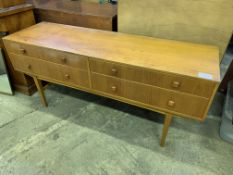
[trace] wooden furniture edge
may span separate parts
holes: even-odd
[[[103,96],[120,101],[126,103],[130,102],[129,103],[136,106],[145,108],[146,109],[156,112],[163,113],[161,114],[171,113],[171,111],[167,109],[163,109],[158,107],[154,107],[151,105],[145,105],[145,104],[141,102],[137,102],[133,100],[128,99],[123,97],[119,97],[115,95],[111,95],[105,92],[101,92],[97,90],[93,90],[92,87],[92,83],[90,73],[91,75],[90,68],[90,64],[89,66],[90,61],[88,60],[91,58],[87,57],[87,67],[89,78],[90,88],[87,88],[73,85],[65,84],[62,82],[49,78],[43,77],[44,76],[34,74],[34,75],[30,72],[25,72],[23,73],[32,77],[37,77],[41,80],[47,81],[50,82],[57,84],[62,84],[64,85],[72,88],[81,90],[86,92],[91,93],[98,95]],[[179,94],[188,94],[188,95],[193,97],[197,97],[208,100],[208,105],[206,111],[204,111],[202,117],[197,118],[197,117],[189,115],[187,115],[177,112],[173,111],[172,114],[177,115],[180,117],[192,119],[199,121],[203,121],[205,118],[207,114],[209,108],[212,103],[214,97],[213,93],[212,96],[209,98],[205,97],[201,97],[197,95],[184,92],[177,92],[173,90],[169,90],[169,91],[173,91]],[[218,85],[217,81],[216,83],[215,88],[212,93],[216,92]],[[143,84],[150,87],[154,87],[155,86],[147,84],[141,83],[138,84]],[[167,90],[166,88],[156,86],[156,88]],[[105,75],[103,76],[109,77],[111,77],[107,75]],[[57,63],[52,63],[58,65],[60,65]],[[127,80],[127,81],[132,82],[131,80]],[[22,71],[15,69],[20,72]],[[135,82],[133,82],[137,84],[139,83]],[[80,69],[76,68],[79,70],[82,70]],[[29,57],[31,56],[26,56]],[[44,61],[47,62],[49,61]],[[100,73],[95,73],[98,74]],[[118,79],[120,78],[115,78]]]
[[[49,11],[59,13],[65,13],[75,15],[85,16],[84,15],[88,17],[100,17],[104,19],[111,19],[117,16],[118,15],[107,16],[101,15],[87,14],[89,13],[85,14],[86,13],[82,14],[84,13],[70,12],[65,10],[61,11],[54,9],[41,8],[35,7],[34,10],[37,14],[39,11]]]
[[[142,66],[136,65],[131,65],[138,69],[144,69],[155,72],[159,72],[165,74],[170,74],[184,77],[188,78],[189,77],[195,78],[193,79],[203,80],[215,83],[219,83],[221,82],[220,75],[214,79],[206,79],[196,76],[185,74],[180,74],[176,72],[171,71],[167,71],[159,69],[154,69]],[[94,57],[95,56],[86,55],[86,57],[91,58],[93,58],[99,61],[116,64],[124,66],[128,66],[128,64],[126,63],[114,61],[106,60],[102,58]],[[44,49],[48,49],[46,48],[56,51],[61,51],[67,53],[75,54],[79,55],[83,55],[80,53],[76,53],[64,50],[57,49],[52,47],[48,47],[42,46],[40,45],[39,47]],[[26,45],[31,45],[37,47],[38,45],[31,43],[26,43],[26,44],[21,41],[13,41],[15,42]],[[8,39],[8,36],[6,36],[1,39],[4,41],[12,41]],[[207,46],[209,46],[216,47],[211,45],[206,45]],[[62,25],[69,26],[69,25],[62,24]],[[78,27],[76,26],[70,26],[73,27]],[[104,31],[107,32],[112,32],[110,31]],[[178,42],[182,42],[183,43],[182,41],[178,41]],[[49,22],[47,23],[51,23],[53,22]],[[81,27],[79,28],[83,28],[85,27]],[[172,41],[174,40],[170,40],[168,41]],[[199,44],[197,45],[201,45],[203,44]],[[44,21],[43,23],[45,23]],[[25,30],[24,28],[23,30]],[[96,30],[95,28],[94,30]],[[162,38],[161,40],[163,40]]]
[[[173,116],[172,114],[167,114],[166,113],[163,127],[162,136],[160,142],[160,146],[163,147],[165,146],[165,143],[169,128],[170,125],[172,120]]]
[[[8,16],[11,15],[22,12],[30,10],[33,10],[34,8],[35,7],[31,4],[24,4],[20,5],[17,5],[15,6],[2,9],[0,9],[0,17]]]
[[[42,104],[46,107],[48,106],[45,96],[44,92],[44,88],[43,88],[41,80],[40,80],[35,76],[33,76],[33,79],[37,88],[40,98]]]
[[[131,34],[127,34],[109,31],[104,31],[97,29],[81,27],[76,26],[72,26],[64,24],[59,24],[51,22],[41,22],[37,24],[28,28],[21,30],[23,31],[29,29],[38,25],[49,24],[61,25],[67,27],[77,28],[96,31],[107,33],[115,33],[123,35],[127,35],[134,36],[141,38],[156,39],[152,37],[144,36],[140,36]],[[195,75],[184,73],[178,73],[174,71],[159,69],[154,69],[150,67],[146,67],[139,65],[137,65],[133,64],[132,66],[139,68],[145,68],[148,70],[154,71],[158,71],[163,73],[177,75],[181,76],[190,77],[202,80],[204,78],[202,78],[195,74]],[[177,43],[188,43],[188,44],[204,46],[211,48],[219,52],[219,51],[218,47],[212,45],[193,43],[181,41],[170,40],[158,38],[156,38],[158,40],[163,41],[167,41]],[[115,64],[119,64],[127,66],[129,64],[121,62],[120,62],[113,60],[106,60],[102,58],[93,56],[94,55],[84,55],[88,57],[94,58],[101,61],[115,63]],[[82,55],[84,54],[78,51],[72,52],[69,50],[63,50],[55,48],[48,46],[44,46],[40,45],[39,47],[44,48],[48,48],[54,50],[62,51],[63,52],[75,54]],[[204,79],[207,81],[213,82],[217,82],[217,83],[221,81],[220,74],[218,75],[212,79]],[[31,43],[24,43],[21,41],[17,40],[13,41],[19,43],[26,45],[38,46],[37,44]],[[12,41],[11,40],[7,38],[12,36],[10,35],[4,37],[3,40],[10,41]],[[219,59],[219,57],[215,59]],[[220,67],[219,70],[220,72]]]

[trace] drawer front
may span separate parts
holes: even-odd
[[[136,82],[140,82],[146,84],[164,88],[167,89],[183,92],[194,94],[203,97],[207,97],[207,98],[211,97],[212,94],[215,87],[215,83],[208,81],[182,76],[170,74],[154,71],[144,69],[131,66],[117,64],[101,61],[97,61],[94,59],[90,59],[90,68],[92,72],[94,72],[106,75],[123,79],[127,80],[131,80]]]
[[[202,119],[204,116],[205,110],[207,109],[209,100],[206,98],[200,97],[193,95],[186,94],[178,92],[176,92],[155,87],[152,87],[151,102],[150,100],[151,105],[155,106],[159,106],[161,108],[171,111],[186,115],[191,117],[194,118]]]
[[[202,118],[206,109],[208,105],[208,99],[200,97],[187,94],[168,90],[143,84],[125,80],[121,80],[117,78],[108,77],[97,73],[92,73],[91,76],[93,89],[114,95],[122,97],[139,102],[143,103],[151,107],[151,108],[158,109],[162,111],[166,111],[175,112],[181,114],[185,116],[190,116],[193,118]]]
[[[67,84],[80,86],[89,88],[90,87],[89,82],[88,72],[80,69],[76,69],[61,65],[53,63],[38,59],[26,56],[14,54],[10,53],[9,55],[14,68],[15,69],[22,72],[32,75],[42,76],[46,78],[61,82],[64,84]]]
[[[111,94],[112,95],[120,96],[128,99],[144,103],[149,104],[151,92],[151,88],[142,84],[130,82],[131,81],[125,81],[115,78],[108,77],[100,74],[92,73],[91,76],[92,84],[92,88],[99,91]]]
[[[80,69],[87,70],[88,61],[87,57],[62,51],[46,48],[39,47],[37,46],[29,45],[13,42],[5,41],[5,45],[8,52],[9,53],[13,53],[21,55],[24,55],[41,59],[46,61],[53,62],[58,64],[65,65],[76,68]]]

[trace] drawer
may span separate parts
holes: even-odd
[[[176,92],[155,87],[152,87],[151,99],[150,104],[153,106],[157,106],[164,109],[191,117],[192,118],[203,119],[205,111],[208,107],[209,99],[202,97],[200,97],[179,92]]]
[[[9,41],[5,41],[4,43],[8,52],[9,53],[13,53],[17,54],[24,55],[41,59],[46,61],[53,62],[58,64],[65,65],[76,68],[80,69],[87,70],[88,61],[87,57],[62,51],[46,48],[44,48],[36,46],[24,44]]]
[[[110,77],[95,73],[91,74],[92,85],[93,89],[113,95],[126,98],[134,101],[143,103],[149,106],[153,109],[158,109],[162,111],[169,111],[175,113],[181,114],[184,116],[189,116],[193,118],[197,118],[201,119],[203,116],[206,109],[208,105],[208,99],[201,97],[196,96],[187,94],[164,89],[161,88],[134,82],[132,81],[123,80],[116,78]]]
[[[150,100],[149,100],[151,93],[151,88],[142,84],[130,82],[131,81],[124,81],[117,78],[108,77],[100,74],[92,73],[91,76],[92,84],[92,88],[96,90],[100,91],[113,95],[125,97],[125,98],[148,104]]]
[[[22,55],[14,54],[10,53],[9,55],[14,68],[18,71],[20,71],[31,75],[35,75],[61,82],[64,84],[75,85],[85,87],[90,87],[89,82],[89,77],[88,72],[80,69],[76,69],[61,65],[53,63],[38,59]]]
[[[132,66],[110,63],[111,62],[98,61],[94,59],[90,59],[90,68],[92,72],[94,72],[110,76],[142,83],[155,86],[160,87],[167,89],[183,92],[194,94],[198,96],[210,98],[214,90],[215,86],[215,83],[210,81],[194,78],[184,76],[174,75],[170,73],[165,73],[157,71],[147,70],[145,69]]]

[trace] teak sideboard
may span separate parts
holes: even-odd
[[[42,80],[67,86],[110,98],[144,108],[165,114],[165,120],[160,145],[164,146],[169,126],[174,115],[197,120],[203,121],[205,118],[219,84],[220,79],[219,62],[219,49],[214,46],[202,45],[147,37],[120,33],[110,32],[58,24],[43,22],[3,38],[5,46],[15,69],[33,77],[37,87],[43,104],[47,106],[46,100],[41,82]]]

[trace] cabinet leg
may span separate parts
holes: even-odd
[[[38,92],[40,96],[40,98],[42,105],[44,105],[46,108],[48,106],[44,92],[41,80],[40,81],[37,77],[33,77],[35,84],[37,88]]]
[[[164,122],[162,135],[160,143],[160,146],[163,147],[165,146],[165,142],[169,127],[171,123],[172,119],[173,116],[171,114],[167,114],[165,117],[165,121]]]

